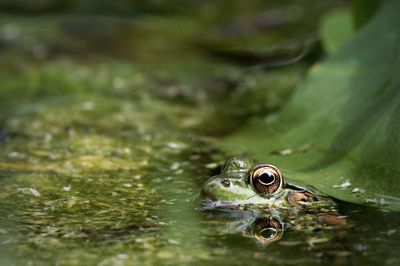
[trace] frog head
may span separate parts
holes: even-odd
[[[236,158],[232,158],[225,163],[220,174],[209,179],[203,184],[201,191],[201,198],[204,205],[212,207],[258,206],[262,207],[291,208],[295,207],[303,209],[314,206],[320,206],[332,203],[332,200],[318,195],[311,191],[288,183],[278,168],[270,164],[253,164],[249,159]]]

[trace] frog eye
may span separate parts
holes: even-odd
[[[283,179],[282,175],[278,169],[274,166],[267,164],[261,164],[259,165],[255,165],[249,172],[249,182],[252,186],[255,191],[261,194],[268,196],[272,195],[278,192],[282,189],[283,185]]]

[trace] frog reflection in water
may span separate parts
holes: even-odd
[[[287,227],[292,228],[292,226],[284,224],[281,217],[277,214],[264,213],[250,210],[243,210],[227,209],[219,210],[213,209],[206,212],[207,217],[204,221],[204,225],[207,226],[207,231],[212,235],[224,235],[222,236],[240,234],[243,236],[253,238],[263,245],[272,243],[281,239],[284,233],[284,231]]]
[[[211,178],[204,183],[201,190],[201,197],[203,205],[206,209],[243,209],[250,210],[252,214],[251,221],[248,219],[242,220],[239,227],[235,227],[234,231],[246,232],[245,235],[249,235],[263,243],[268,243],[279,240],[282,236],[286,224],[290,227],[295,227],[290,224],[296,223],[296,228],[312,228],[337,227],[346,224],[346,219],[338,214],[336,210],[336,205],[333,200],[314,191],[287,183],[278,168],[269,164],[252,164],[248,159],[233,158],[225,163],[221,174]],[[284,223],[282,218],[289,219],[289,223]],[[301,213],[305,215],[298,215]]]

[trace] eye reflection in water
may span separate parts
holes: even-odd
[[[264,245],[277,241],[281,239],[284,233],[284,223],[277,217],[270,217],[266,216],[268,217],[261,217],[257,218],[251,226],[251,235],[259,242]]]

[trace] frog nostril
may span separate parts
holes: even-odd
[[[221,184],[226,187],[229,187],[230,185],[230,180],[226,178],[225,178],[221,180]]]

